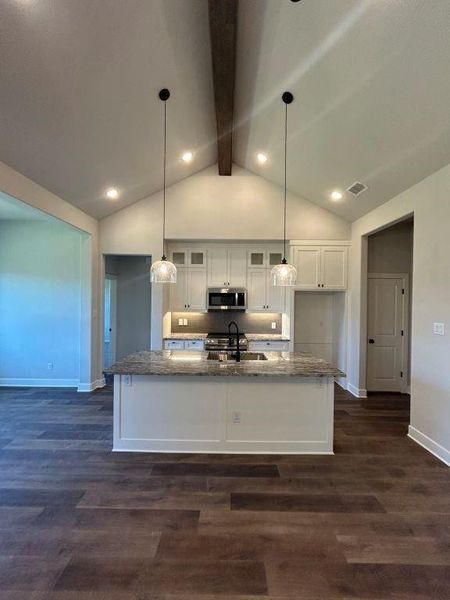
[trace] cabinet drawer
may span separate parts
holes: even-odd
[[[165,341],[164,345],[165,349],[171,349],[183,350],[185,347],[185,342],[182,340],[165,340]]]
[[[185,342],[185,349],[188,350],[194,350],[203,351],[204,349],[204,344],[203,340],[190,340]]]
[[[264,351],[285,352],[289,351],[289,342],[285,341],[249,341],[249,351]]]

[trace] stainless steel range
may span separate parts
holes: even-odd
[[[205,341],[205,350],[210,351],[234,352],[237,348],[237,342],[236,335],[234,332],[230,335],[227,333],[220,332],[222,333],[209,333]],[[239,342],[240,350],[245,351],[248,349],[248,341],[244,333],[239,333]]]

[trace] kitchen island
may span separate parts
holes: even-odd
[[[265,353],[267,360],[245,360],[241,362],[209,360],[207,352],[142,351],[131,355],[119,361],[107,371],[114,374],[114,434],[113,449],[117,451],[168,452],[333,454],[334,378],[344,374],[332,365],[307,353]]]

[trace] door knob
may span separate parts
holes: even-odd
[[[369,344],[374,344],[375,342],[375,340],[371,338],[367,341],[369,341]]]

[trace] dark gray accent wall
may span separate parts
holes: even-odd
[[[172,313],[171,329],[172,333],[195,333],[226,332],[228,323],[232,320],[236,321],[240,329],[246,333],[264,333],[281,334],[282,330],[282,317],[281,313],[249,313],[237,311],[219,311],[204,313],[176,312]],[[182,326],[178,325],[178,318],[184,318],[188,319],[188,326]],[[277,326],[275,330],[271,328],[271,322],[276,322]]]

